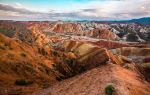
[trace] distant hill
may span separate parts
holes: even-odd
[[[107,21],[109,20],[106,21],[102,20],[104,21],[98,20],[100,21],[95,21],[95,20],[91,22],[95,22],[106,23],[136,23],[144,25],[150,25],[150,17],[144,17],[142,18],[137,19],[125,20],[120,20],[116,21],[118,20],[114,21],[116,20]],[[87,20],[83,20],[81,21],[77,21],[80,22],[90,22]]]
[[[131,22],[138,23],[146,25],[150,25],[150,17],[146,17],[138,19],[133,19],[126,22]]]
[[[144,25],[150,25],[150,17],[142,17],[144,18],[135,19],[127,20],[113,21],[102,21],[102,22],[115,23],[136,23]],[[100,22],[101,22],[101,21],[100,20]]]

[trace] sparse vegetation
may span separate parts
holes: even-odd
[[[149,43],[144,39],[148,39],[148,33],[149,27],[142,26],[135,23],[131,25],[125,24],[109,23],[111,24],[98,22],[97,21],[91,22],[83,21],[85,22],[75,22],[69,21],[65,22],[61,21],[56,22],[50,21],[45,22],[41,21],[24,21],[0,21],[0,86],[0,95],[4,95],[4,92],[15,95],[26,94],[31,93],[30,90],[38,94],[52,94],[48,89],[53,89],[53,93],[68,94],[74,93],[79,94],[94,94],[115,95],[120,93],[123,94],[130,93],[134,95],[144,95],[149,92],[149,83],[144,81],[146,80],[150,82],[150,63],[146,63],[150,60],[148,52],[149,50]],[[139,72],[136,72],[137,67],[133,65],[134,63],[139,65]],[[38,92],[35,91],[41,90],[46,88],[51,87],[46,90]],[[142,87],[135,91],[131,88],[137,88]],[[134,35],[131,31],[133,27],[135,33]],[[123,86],[125,86],[126,91],[122,91]],[[137,40],[142,42],[139,43],[133,42]],[[67,86],[69,85],[73,86],[73,88]],[[117,35],[121,35],[120,39]],[[130,77],[127,81],[126,77]],[[113,82],[108,84],[105,82]],[[127,40],[132,41],[127,43]],[[135,59],[140,59],[139,62]],[[122,85],[122,82],[127,85]],[[140,33],[141,37],[138,37]],[[63,82],[57,82],[63,80]],[[111,84],[114,82],[116,84]],[[76,93],[77,89],[79,91]],[[44,34],[45,31],[46,37]],[[123,69],[125,68],[130,70]]]
[[[38,50],[40,54],[45,55],[49,54],[44,50],[46,49],[43,48],[39,48]]]
[[[23,79],[19,79],[15,81],[15,84],[18,85],[22,86],[29,85],[33,83],[32,81],[28,81]]]
[[[13,36],[15,32],[13,30],[5,28],[0,28],[0,33],[1,33],[9,37],[12,37]]]
[[[70,58],[64,58],[64,62],[66,63],[71,67],[73,67],[73,65],[75,61],[75,59],[70,59],[72,58],[68,59]]]
[[[27,56],[26,53],[22,52],[20,55],[23,57],[26,57]]]
[[[52,52],[54,56],[57,56],[58,54],[58,52],[54,51]]]
[[[146,81],[150,82],[150,72],[149,74],[150,70],[150,63],[148,62],[149,63],[144,63],[137,65],[136,66],[136,67],[141,75],[143,76]]]
[[[23,94],[23,90],[21,89],[13,89],[12,92],[11,90],[9,95],[18,95]]]
[[[16,55],[10,53],[6,56],[11,59]]]
[[[86,68],[82,66],[82,68],[81,66],[79,71],[80,73],[86,71]]]
[[[112,84],[110,84],[106,86],[105,89],[105,94],[108,95],[113,95],[113,93],[115,89]]]
[[[5,50],[6,48],[4,46],[0,46],[0,49]]]

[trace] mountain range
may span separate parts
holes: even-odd
[[[103,20],[91,21],[92,22],[96,22],[107,23],[105,22],[110,23],[137,23],[143,25],[150,25],[150,17],[145,17],[136,19],[126,20]],[[78,21],[81,22],[90,22],[87,20],[81,20],[83,21]]]
[[[119,23],[113,22],[109,23],[93,22],[80,22],[72,21],[74,22],[58,21],[4,21],[0,21],[0,95],[150,95],[150,30],[149,26],[136,23]]]

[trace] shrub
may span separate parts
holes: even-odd
[[[110,84],[105,87],[105,91],[106,95],[113,95],[113,93],[115,89],[113,86],[113,85]]]
[[[63,59],[66,64],[68,64],[71,68],[72,66],[75,61],[75,59],[63,58],[65,59]]]
[[[15,32],[10,29],[4,28],[0,28],[0,33],[1,33],[9,37],[12,37],[13,36]]]
[[[20,55],[23,57],[26,57],[27,56],[26,53],[22,52]]]
[[[48,54],[43,47],[41,50],[40,48],[40,53],[43,55],[47,55]]]
[[[52,52],[54,56],[57,56],[58,54],[58,52],[54,51]]]
[[[9,46],[9,43],[5,43],[4,46]]]
[[[8,58],[13,59],[15,55],[14,54],[10,54],[10,52],[7,56]]]
[[[7,49],[3,46],[0,46],[0,49],[5,50]]]
[[[85,72],[83,71],[86,71],[86,68],[82,66],[81,68],[80,66],[79,73]]]
[[[29,85],[33,83],[33,82],[22,79],[19,79],[15,81],[15,84],[18,85],[22,86],[27,85]]]

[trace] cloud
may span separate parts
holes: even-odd
[[[38,14],[40,12],[34,12],[30,10],[23,8],[14,7],[10,5],[4,4],[0,4],[0,10],[3,11],[9,12],[7,11],[12,12],[16,12],[22,14]],[[17,3],[17,5],[18,5],[18,4]],[[20,6],[20,5],[19,4],[19,6]]]
[[[9,20],[7,19],[12,20],[40,20],[40,19],[45,17],[46,19],[48,16],[48,14],[46,13],[34,11],[28,9],[23,7],[21,4],[17,5],[19,4],[15,4],[14,6],[6,4],[0,4],[0,11],[1,15],[0,13],[0,19],[3,20],[4,19],[5,20]]]
[[[112,19],[126,19],[137,18],[146,16],[150,16],[150,5],[149,7],[150,3],[149,0],[118,0],[120,1],[114,0],[105,0],[105,2],[102,2],[94,1],[84,5],[84,7],[82,4],[78,4],[77,7],[84,8],[82,7],[86,8],[91,9],[95,11],[95,16],[104,17]],[[93,13],[92,11],[90,12],[89,10],[88,14],[91,14],[92,17]]]
[[[96,12],[96,9],[82,9],[82,11],[87,12]]]
[[[129,19],[133,18],[146,17],[150,16],[150,4],[149,0],[88,0],[86,1],[91,1],[83,4],[79,3],[74,3],[70,6],[73,6],[74,10],[72,9],[65,11],[67,10],[62,11],[63,10],[63,6],[60,12],[57,8],[57,10],[53,9],[46,9],[50,11],[45,12],[39,11],[41,10],[35,11],[31,10],[19,3],[16,3],[17,6],[5,4],[0,4],[0,9],[1,13],[0,15],[0,19],[8,19],[6,18],[13,19],[19,19],[36,20],[114,20]],[[82,0],[84,1],[86,0]]]

